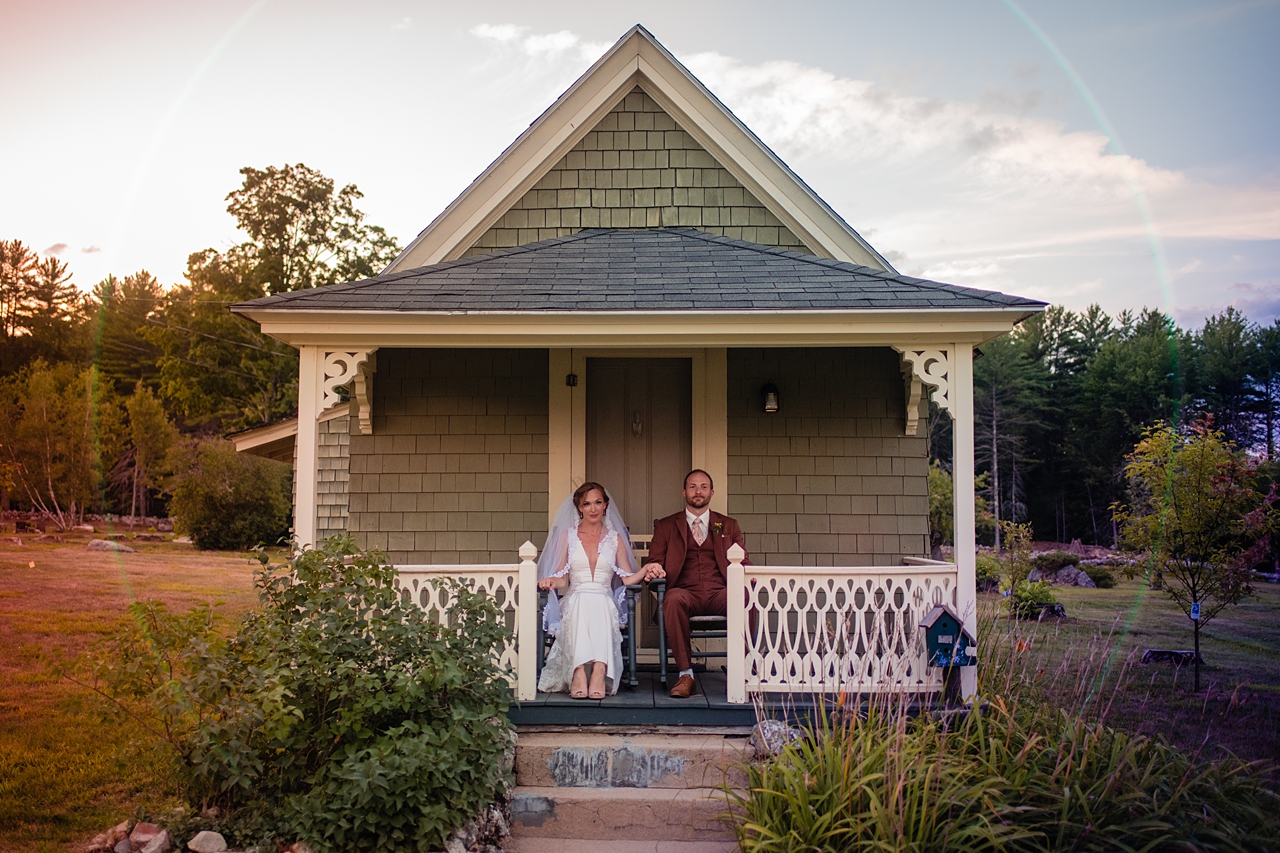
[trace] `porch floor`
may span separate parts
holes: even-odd
[[[668,697],[668,687],[661,683],[659,673],[641,670],[637,674],[639,685],[635,687],[621,686],[617,694],[601,700],[574,700],[565,693],[538,693],[534,700],[513,705],[508,715],[514,725],[628,726],[633,725],[749,727],[757,722],[757,711],[753,704],[731,704],[727,701],[726,676],[719,669],[695,672],[698,692],[685,700]],[[811,715],[813,697],[780,695],[763,702],[763,711],[767,717],[794,719]],[[673,671],[669,676],[673,683],[676,676]]]

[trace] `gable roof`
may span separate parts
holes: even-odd
[[[576,234],[457,260],[375,276],[366,280],[276,295],[232,306],[235,313],[320,312],[496,313],[567,312],[881,311],[898,309],[935,311],[1010,310],[1029,315],[1042,309],[1045,302],[909,277],[848,262],[822,258],[681,228],[648,230],[587,229]]]
[[[385,272],[391,273],[460,258],[477,240],[633,89],[638,87],[662,108],[816,255],[892,272],[893,267],[811,189],[645,29],[637,24],[540,116],[390,264]]]

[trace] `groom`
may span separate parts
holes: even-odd
[[[741,529],[734,519],[709,510],[709,503],[714,492],[711,478],[704,470],[696,469],[686,475],[683,488],[685,510],[656,521],[644,579],[667,578],[664,602],[664,618],[668,642],[679,668],[679,678],[668,694],[674,698],[686,698],[694,694],[696,688],[693,676],[690,636],[690,616],[726,615],[728,547],[735,543],[745,548]]]

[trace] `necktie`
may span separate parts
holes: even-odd
[[[695,520],[695,521],[692,531],[694,539],[699,546],[703,544],[706,536],[703,524],[703,519],[699,518]]]

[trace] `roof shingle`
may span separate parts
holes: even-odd
[[[924,280],[682,228],[647,230],[587,229],[576,234],[353,282],[271,296],[233,306],[232,311],[259,310],[454,312],[695,311],[759,310],[768,311],[915,309],[931,310],[1024,308],[1033,313],[1046,304],[1035,300]]]

